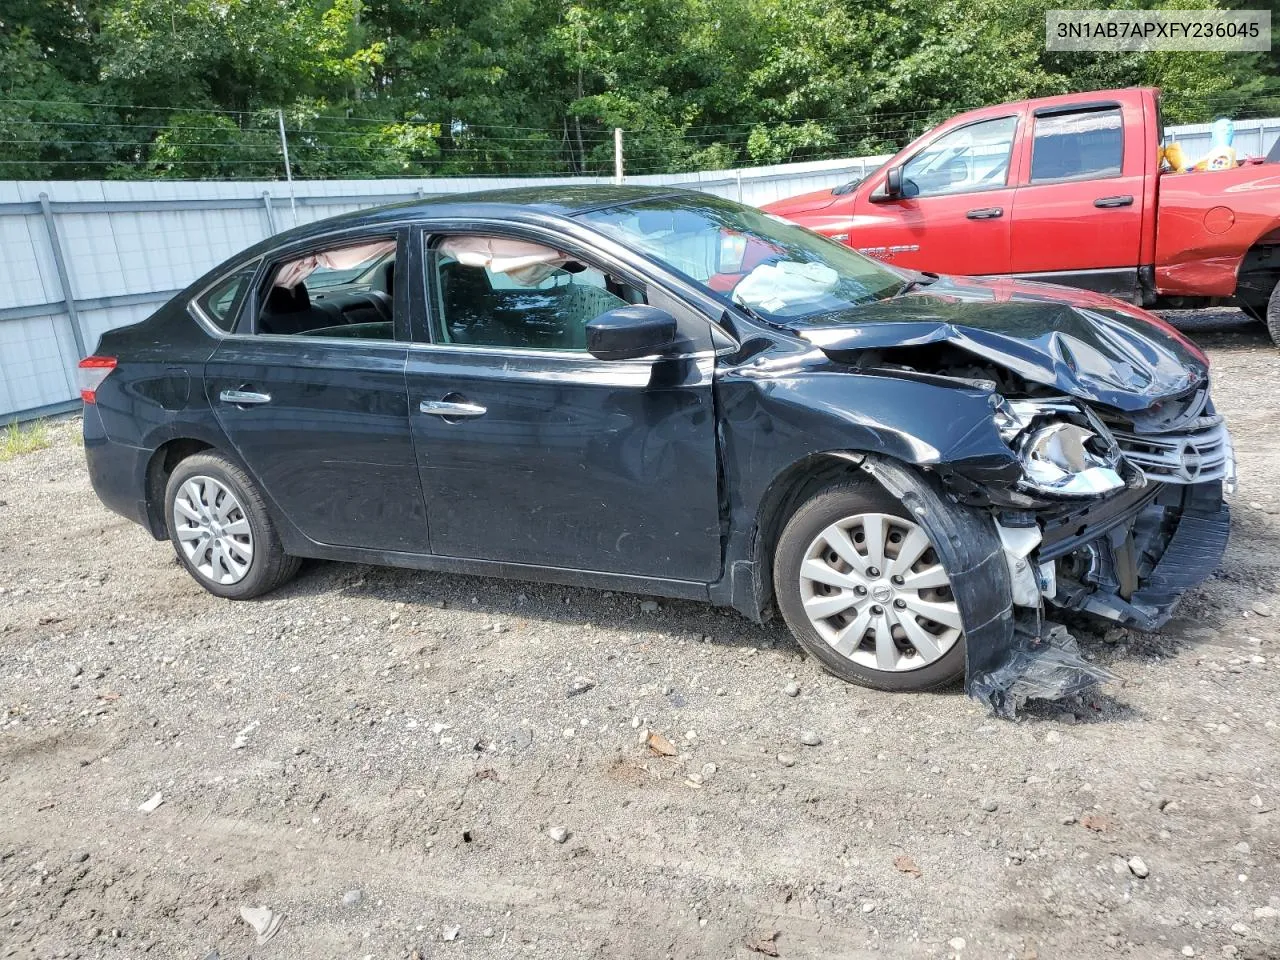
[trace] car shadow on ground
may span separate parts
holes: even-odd
[[[473,614],[481,621],[470,633],[457,627],[446,628],[441,635],[446,643],[456,634],[470,636],[502,623],[509,627],[523,620],[582,632],[601,625],[663,635],[741,651],[751,648],[802,657],[813,670],[822,668],[802,651],[776,612],[764,624],[756,624],[735,612],[696,602],[550,584],[314,560],[306,560],[298,578],[272,595],[281,599],[338,594],[353,600],[373,600],[386,604],[387,619],[399,608],[402,624],[445,609]],[[1119,682],[1059,701],[1034,700],[1019,711],[1020,718],[1053,724],[1119,722],[1140,718],[1142,714],[1124,701],[1123,660],[1139,655],[1137,650],[1116,655],[1117,646],[1105,643],[1099,624],[1070,617],[1069,628],[1091,660],[1104,662],[1121,677]],[[963,696],[966,690],[959,680],[935,689],[932,694]],[[657,602],[660,608],[652,613],[639,612],[646,602]],[[870,693],[851,685],[850,692]]]

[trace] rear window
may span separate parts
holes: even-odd
[[[1116,108],[1043,116],[1035,118],[1031,182],[1118,176],[1121,172],[1123,153],[1123,132],[1120,109]]]
[[[203,293],[196,301],[201,310],[217,327],[230,333],[258,266],[256,262],[217,282]]]

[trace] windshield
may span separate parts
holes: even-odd
[[[904,288],[904,276],[825,237],[755,209],[713,196],[679,196],[660,198],[584,213],[581,218],[694,280],[724,300],[738,304],[770,320],[783,321],[830,313],[894,295]]]

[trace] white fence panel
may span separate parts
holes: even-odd
[[[608,177],[488,177],[436,179],[274,182],[0,182],[0,422],[75,408],[75,365],[81,356],[76,331],[85,350],[92,350],[103,331],[142,320],[173,293],[247,246],[284,229],[371,206],[429,196],[518,186],[608,184]],[[759,205],[796,193],[832,187],[875,167],[883,158],[857,158],[737,170],[628,178],[628,183],[684,186]],[[66,263],[68,289],[63,290],[51,237],[51,220]],[[74,306],[74,321],[67,308],[68,298]]]

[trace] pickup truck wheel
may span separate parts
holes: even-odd
[[[1280,346],[1280,282],[1273,289],[1269,298],[1266,313],[1266,323],[1271,339],[1276,346]]]
[[[830,672],[847,681],[881,690],[924,691],[952,682],[964,673],[965,655],[961,616],[948,576],[926,532],[893,496],[866,483],[843,483],[828,487],[801,506],[791,518],[778,541],[774,565],[775,594],[782,615],[800,644]]]

